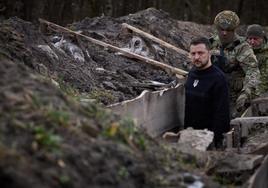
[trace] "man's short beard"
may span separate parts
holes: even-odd
[[[209,62],[209,60],[207,60],[205,64],[203,63],[199,64],[202,66],[198,66],[198,67],[194,64],[196,68],[197,69],[201,69],[205,67]],[[198,62],[200,62],[199,60]]]

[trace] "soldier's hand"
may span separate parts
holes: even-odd
[[[248,96],[244,93],[240,95],[236,101],[236,110],[239,112],[241,112],[246,109],[249,105],[249,101]]]

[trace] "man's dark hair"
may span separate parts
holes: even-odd
[[[190,47],[192,45],[204,44],[209,51],[211,47],[211,44],[208,38],[204,37],[195,37],[197,38],[193,38],[190,43]]]

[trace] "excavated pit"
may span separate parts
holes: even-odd
[[[146,136],[140,137],[128,130],[119,131],[117,121],[120,121],[118,116],[106,116],[102,110],[98,111],[95,102],[105,106],[129,100],[134,100],[145,90],[158,93],[156,98],[163,96],[162,88],[174,88],[177,82],[177,78],[161,69],[135,59],[127,58],[108,48],[104,48],[88,41],[84,38],[53,30],[44,25],[35,25],[17,18],[11,18],[0,23],[0,50],[1,58],[10,59],[1,63],[1,89],[3,93],[1,105],[1,149],[0,180],[4,187],[30,187],[34,185],[41,187],[57,187],[61,186],[78,187],[85,187],[89,185],[96,187],[108,186],[113,187],[139,187],[180,186],[185,187],[195,184],[203,183],[208,187],[221,187],[214,179],[223,184],[232,184],[238,187],[248,180],[259,165],[260,158],[253,158],[257,160],[240,171],[234,171],[238,167],[232,164],[241,159],[249,160],[248,156],[241,156],[235,152],[221,152],[201,153],[177,146],[169,148],[161,154],[154,155],[163,148],[157,148],[159,143]],[[127,23],[153,35],[183,50],[187,50],[190,40],[197,35],[211,36],[213,32],[213,27],[187,22],[183,22],[172,19],[164,12],[152,8],[119,18],[103,17],[89,18],[67,25],[68,28],[99,40],[144,56],[185,70],[189,67],[187,57],[157,44],[146,38],[122,28],[122,23]],[[181,127],[183,106],[179,97],[175,103],[164,103],[168,105],[177,105],[176,109],[180,117],[174,122],[170,122],[174,126],[177,122]],[[90,113],[77,103],[74,104],[65,98],[65,94],[74,98],[84,105],[88,106]],[[181,167],[181,158],[174,154],[182,152],[182,160],[195,167]],[[57,149],[60,144],[62,155],[46,149],[52,147]],[[41,74],[46,81],[38,81],[36,73]],[[126,145],[116,142],[117,133]],[[164,111],[156,111],[154,116],[163,115]],[[104,133],[108,135],[114,139],[101,138]],[[262,137],[254,143],[263,142],[267,137]],[[254,135],[258,135],[266,129],[258,130]],[[214,174],[215,178],[207,177],[204,172],[208,175]],[[59,137],[63,138],[63,142],[57,141]],[[44,168],[44,172],[40,172],[40,166]],[[142,151],[143,146],[150,149]],[[150,130],[154,131],[153,122]],[[63,126],[54,128],[55,124]],[[65,129],[66,124],[72,128]],[[137,140],[133,140],[133,136],[137,136]],[[197,171],[198,176],[192,175]],[[21,159],[15,163],[16,158]],[[173,111],[173,117],[177,114]],[[42,137],[48,138],[42,141]],[[226,164],[231,165],[227,169]],[[187,170],[193,174],[187,174]],[[36,101],[36,91],[38,96]],[[233,177],[238,174],[238,178]]]

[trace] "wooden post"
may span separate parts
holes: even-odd
[[[51,27],[51,26],[61,30],[62,31],[70,33],[75,35],[80,36],[86,39],[91,42],[106,48],[109,48],[115,51],[117,51],[121,53],[125,56],[130,58],[134,58],[142,61],[143,62],[150,64],[163,69],[169,72],[180,75],[186,76],[188,73],[188,72],[178,68],[168,65],[152,59],[127,51],[118,47],[112,45],[96,39],[90,37],[82,34],[78,32],[73,31],[69,29],[58,25],[48,21],[39,18],[40,23],[44,23]]]
[[[188,52],[182,49],[176,47],[158,38],[157,38],[154,36],[141,30],[126,23],[123,23],[122,25],[123,27],[133,31],[143,36],[148,38],[157,43],[161,45],[176,51],[177,52],[188,57]]]

